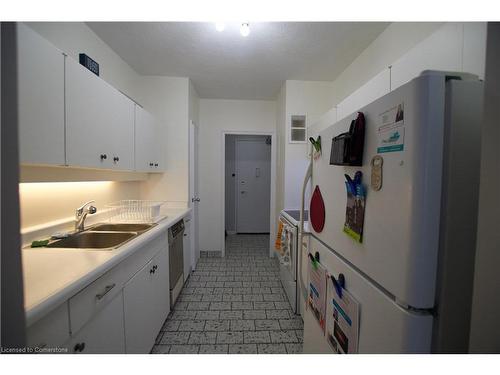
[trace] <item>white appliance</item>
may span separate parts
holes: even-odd
[[[307,255],[318,252],[321,264],[335,277],[343,274],[347,291],[360,303],[357,353],[404,353],[467,352],[475,249],[481,120],[483,84],[475,77],[467,74],[425,71],[420,76],[359,110],[366,118],[363,160],[361,167],[330,165],[330,150],[332,138],[348,130],[356,113],[311,136],[321,135],[323,156],[312,162],[311,188],[320,187],[325,207],[325,223],[322,232],[315,232],[309,222],[310,235],[300,233],[299,238],[304,239],[301,254],[300,291],[307,299]],[[362,243],[358,242],[343,232],[346,217],[346,188],[344,174],[354,175],[355,171],[362,171],[366,197]],[[310,310],[304,311],[304,353],[333,353],[326,337]],[[381,128],[390,123],[386,116],[400,106],[404,109],[404,119],[397,125],[401,138],[392,152],[384,152],[385,135]],[[382,156],[382,188],[377,191],[371,187],[371,160],[376,155]]]
[[[280,264],[280,279],[291,307],[295,314],[300,314],[300,302],[297,281],[298,264],[297,260],[298,254],[298,228],[300,220],[300,210],[281,210],[279,219],[283,226],[282,239],[282,243],[283,255],[278,256]],[[307,211],[304,212],[305,217],[304,220],[307,221]]]

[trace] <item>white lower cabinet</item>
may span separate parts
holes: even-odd
[[[152,259],[130,280],[126,284],[123,290],[124,298],[125,331],[126,343],[126,353],[149,353],[154,344],[155,339],[169,311],[168,264],[168,258],[167,249],[161,251]]]
[[[125,347],[123,305],[123,295],[120,293],[111,301],[90,320],[80,331],[73,335],[69,342],[68,347],[70,353],[106,354],[111,353],[125,353]]]
[[[152,287],[155,298],[155,315],[154,319],[155,325],[155,337],[160,330],[170,311],[169,275],[169,258],[167,249],[165,248],[157,254],[155,258],[153,258],[153,265],[156,266],[155,273],[153,274]]]
[[[126,353],[147,353],[154,344],[155,336],[153,321],[155,304],[153,289],[151,288],[153,267],[151,260],[126,284],[123,291],[124,297],[124,314],[126,321],[125,333],[126,341]]]
[[[67,348],[69,353],[149,353],[162,326],[170,311],[169,278],[169,260],[166,230],[159,233],[130,256],[81,290],[45,316],[27,327],[27,338],[28,346],[33,349],[33,353],[44,352],[57,347]]]
[[[43,350],[57,347],[68,340],[70,336],[69,318],[68,309],[68,303],[65,302],[50,313],[27,328],[27,345],[32,349],[34,353],[42,352]]]

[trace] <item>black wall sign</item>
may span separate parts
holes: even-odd
[[[91,58],[85,54],[80,52],[79,57],[79,61],[81,65],[82,65],[92,72],[98,76],[99,76],[99,64]]]

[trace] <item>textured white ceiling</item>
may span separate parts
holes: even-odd
[[[321,23],[303,22],[250,23],[251,33],[246,39],[240,35],[238,23],[227,24],[223,32],[216,31],[213,23],[177,22],[88,22],[90,28],[134,69],[142,75],[186,76],[191,78],[200,97],[207,98],[242,99],[275,99],[283,81],[289,79],[327,81],[333,80],[387,27],[388,23],[336,22]]]

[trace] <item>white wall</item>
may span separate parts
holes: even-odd
[[[411,22],[406,23],[400,22],[390,24],[334,81],[334,92],[335,96],[333,101],[332,106],[338,103],[366,82],[386,68],[427,37],[437,30],[444,23]]]
[[[279,93],[276,100],[276,137],[277,147],[276,168],[277,172],[276,179],[276,192],[275,217],[279,218],[280,211],[284,208],[285,194],[285,148],[287,139],[286,124],[285,120],[286,116],[286,82],[284,82],[280,89]]]
[[[335,95],[332,107],[352,98],[347,98],[358,90],[358,96],[362,96],[367,92],[373,93],[379,87],[387,85],[391,91],[419,75],[424,70],[430,69],[439,70],[466,71],[484,78],[486,23],[393,23],[350,64],[333,83],[333,87]],[[369,86],[371,81],[373,87],[367,88],[363,93],[359,93],[359,89],[364,86]],[[339,113],[339,119],[348,113]],[[363,102],[362,98],[357,98],[356,102]],[[375,99],[371,97],[364,105]]]
[[[200,224],[199,228],[200,246],[201,251],[220,251],[223,245],[222,240],[223,229],[222,218],[222,163],[223,157],[222,131],[257,131],[274,132],[276,127],[276,103],[272,101],[248,100],[222,100],[200,99],[200,106],[199,110],[200,122],[199,172],[200,192],[201,201],[199,205]]]
[[[391,89],[393,90],[420,74],[420,72],[427,69],[457,71],[466,71],[470,73],[477,74],[480,78],[484,78],[486,35],[486,23],[447,23],[409,51],[399,59],[392,64],[391,73]]]
[[[195,122],[195,124],[199,124],[199,96],[191,80],[189,80],[189,120],[191,120]]]
[[[189,95],[188,116],[189,120],[188,125],[188,138],[190,133],[190,126],[191,120],[197,128],[199,126],[199,96],[191,80],[189,80]],[[190,168],[193,168],[193,171],[189,170],[189,189],[188,204],[192,206],[191,196],[195,191],[195,182],[197,183],[194,177],[196,172],[195,170],[195,162],[191,163],[190,160]],[[189,148],[189,157],[191,157],[191,148]],[[189,147],[194,147],[194,145],[189,144]],[[194,153],[193,156],[197,156]]]
[[[286,126],[285,153],[284,207],[287,209],[299,209],[301,201],[301,192],[303,179],[309,162],[308,156],[309,142],[301,144],[293,143],[289,143],[290,135],[291,115],[306,115],[306,127],[316,122],[331,106],[334,94],[331,82],[301,81],[288,80],[285,84],[286,89],[285,122]]]
[[[138,98],[144,108],[154,114],[162,126],[161,143],[164,152],[166,172],[162,174],[151,174],[149,179],[141,184],[141,197],[145,199],[174,201],[186,205],[188,201],[189,161],[188,155],[189,145],[189,118],[189,79],[184,77],[143,76],[138,81],[137,86],[139,90]]]
[[[40,225],[49,222],[74,217],[75,210],[85,202],[91,200],[95,200],[95,205],[99,212],[105,209],[106,204],[115,201],[123,199],[136,199],[139,195],[139,185],[135,182],[90,181],[83,182],[54,182],[32,183],[23,183],[19,184],[19,190],[21,214],[21,229],[24,230],[29,227]]]
[[[486,32],[486,23],[398,23],[392,24],[371,44],[353,62],[333,83],[334,99],[332,103],[332,110],[323,116],[314,127],[314,131],[318,131],[332,123],[332,115],[336,114],[337,121],[351,114],[358,109],[409,81],[426,69],[470,72],[484,79]]]
[[[100,73],[100,77],[128,95],[134,99],[136,94],[135,85],[139,75],[118,55],[106,44],[83,22],[30,22],[26,24],[56,46],[74,59],[78,61],[79,57],[79,53],[85,53],[99,63]]]

